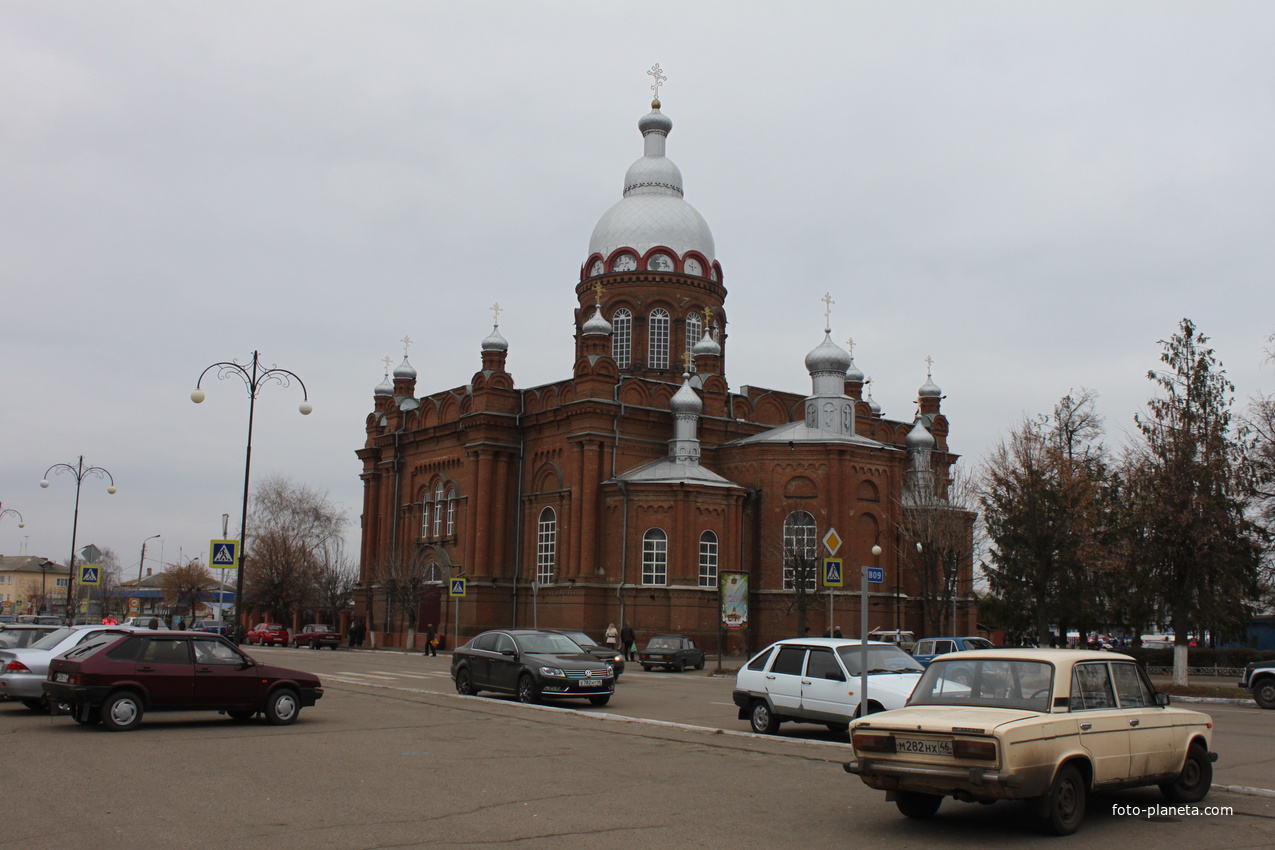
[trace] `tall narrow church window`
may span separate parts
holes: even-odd
[[[715,533],[711,531],[706,531],[700,536],[699,559],[699,587],[716,587],[718,574],[718,539]]]
[[[443,504],[444,490],[441,482],[436,487],[434,497],[434,513],[432,534],[436,537],[440,536],[442,532]]]
[[[702,339],[703,331],[701,315],[697,312],[691,312],[686,319],[686,333],[685,348],[688,353],[692,353],[696,344]],[[688,360],[690,372],[695,372],[695,366],[693,358]]]
[[[669,333],[670,317],[668,312],[662,308],[657,308],[650,313],[648,328],[648,367],[656,369],[667,369],[669,364]]]
[[[612,357],[618,367],[623,369],[630,367],[632,326],[632,313],[626,308],[619,308],[612,317]]]
[[[457,502],[457,492],[453,487],[447,495],[446,535],[453,536],[455,532],[455,517]]]
[[[556,515],[552,507],[544,507],[539,516],[537,534],[537,581],[543,584],[550,584],[554,582],[554,578],[556,563]]]
[[[799,575],[804,578],[806,590],[811,593],[817,590],[817,580],[819,564],[818,555],[818,534],[814,516],[803,510],[791,512],[785,519],[783,529],[783,589],[794,591]]]
[[[422,521],[420,533],[423,538],[429,536],[430,519],[431,511],[431,503],[426,500],[423,504]]]
[[[643,537],[642,568],[642,585],[665,585],[667,581],[667,535],[662,529],[652,528],[645,533]]]

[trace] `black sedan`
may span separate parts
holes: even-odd
[[[490,691],[512,694],[525,703],[574,698],[588,699],[595,706],[606,705],[614,691],[615,679],[612,667],[584,651],[566,635],[545,631],[525,630],[492,630],[480,634],[452,653],[451,676],[459,694],[469,695]]]
[[[657,666],[679,672],[688,668],[703,669],[705,664],[705,654],[703,650],[696,647],[693,639],[685,636],[669,635],[658,635],[651,638],[647,647],[639,652],[638,660],[644,670],[649,671]]]
[[[624,671],[625,667],[624,655],[620,651],[604,645],[599,644],[588,635],[581,631],[558,629],[546,629],[549,631],[567,636],[587,652],[602,661],[612,665],[616,682]]]

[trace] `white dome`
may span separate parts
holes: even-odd
[[[852,359],[848,353],[831,341],[830,331],[826,330],[823,342],[806,355],[805,365],[811,376],[822,373],[836,373],[844,377]]]
[[[481,342],[481,351],[508,351],[508,343],[498,331],[498,326],[494,325],[491,333]]]
[[[915,422],[913,427],[906,437],[905,442],[906,447],[911,450],[922,449],[933,449],[935,446],[935,439],[925,426],[920,417],[918,417]]]

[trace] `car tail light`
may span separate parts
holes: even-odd
[[[4,668],[4,672],[9,673],[31,673],[30,669],[23,663],[15,659],[10,661]]]
[[[983,740],[955,740],[953,748],[953,753],[956,758],[971,759],[996,760],[996,746],[993,741]]]
[[[865,752],[892,753],[896,752],[895,741],[892,735],[857,733],[853,735],[853,745],[855,749]]]

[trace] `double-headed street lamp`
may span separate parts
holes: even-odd
[[[18,519],[18,528],[24,528],[25,524],[22,515],[14,509],[0,509],[0,519],[7,515],[15,515]]]
[[[81,455],[75,467],[65,463],[55,464],[47,469],[40,483],[41,488],[46,488],[50,485],[48,479],[50,471],[60,475],[66,473],[72,475],[76,482],[76,495],[70,558],[68,562],[69,573],[68,577],[66,611],[68,624],[73,621],[72,610],[72,595],[74,584],[74,566],[76,537],[78,526],[78,512],[81,484],[85,477],[91,474],[99,478],[105,478],[111,482],[107,489],[108,494],[114,494],[117,489],[114,484],[113,477],[106,469],[94,466],[85,467]]]
[[[250,401],[241,520],[241,527],[236,585],[236,620],[241,621],[243,593],[246,532],[246,522],[249,500],[249,490],[253,424],[255,408],[255,400],[260,389],[266,382],[272,381],[286,388],[294,379],[303,391],[303,401],[299,407],[301,415],[308,415],[312,410],[304,382],[293,372],[273,366],[267,369],[262,367],[258,352],[254,351],[250,368],[235,361],[213,363],[204,369],[197,381],[196,389],[191,393],[191,400],[197,404],[202,403],[206,396],[200,386],[204,377],[216,368],[218,380],[233,375],[243,380],[249,393]],[[242,622],[236,622],[233,639],[238,643],[242,627]]]

